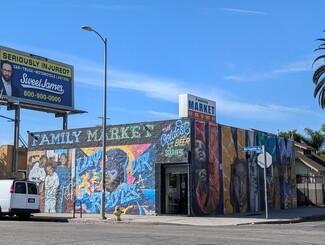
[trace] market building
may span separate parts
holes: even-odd
[[[181,119],[120,125],[111,125],[107,127],[105,212],[110,214],[118,204],[126,214],[150,215],[163,214],[181,214],[193,216],[216,215],[238,212],[245,213],[265,210],[264,166],[258,153],[254,151],[243,151],[244,147],[265,145],[267,159],[266,179],[267,187],[267,201],[269,209],[284,209],[296,207],[296,180],[294,154],[294,144],[292,140],[254,130],[246,130],[218,124],[212,121],[190,118]],[[84,213],[99,213],[101,208],[102,136],[102,127],[91,127],[56,131],[34,132],[29,136],[28,159],[28,178],[38,182],[42,198],[42,212],[72,212],[74,205]]]

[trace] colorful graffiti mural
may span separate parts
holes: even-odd
[[[29,173],[29,179],[37,182],[41,196],[41,212],[71,212],[75,201],[77,210],[82,208],[84,213],[99,213],[101,202],[101,193],[102,181],[101,177],[102,167],[102,148],[84,148],[69,150],[45,151],[38,155],[30,155],[30,158],[36,160],[30,162],[31,169]],[[117,204],[123,208],[125,213],[142,214],[149,214],[154,213],[155,209],[154,199],[155,195],[154,182],[154,164],[156,161],[156,148],[155,144],[143,144],[141,145],[107,147],[106,169],[107,173],[106,180],[106,212],[112,212]],[[74,155],[76,167],[71,170],[71,163],[68,159],[69,153]]]
[[[60,213],[65,212],[69,212],[73,211],[74,191],[72,179],[71,163],[70,159],[74,159],[72,150],[59,149],[61,150],[39,151],[29,153],[29,165],[30,169],[28,179],[36,182],[38,186],[41,199],[41,211],[53,213],[58,212]]]
[[[258,159],[259,154],[253,151],[243,152],[242,147],[247,146],[264,145],[267,153],[271,156],[272,162],[267,168],[267,204],[269,209],[294,208],[295,196],[294,146],[293,141],[265,133],[226,126],[198,120],[179,119],[152,123],[114,126],[109,131],[108,143],[106,148],[105,209],[106,213],[112,213],[118,204],[126,214],[156,214],[159,206],[163,207],[165,198],[158,196],[164,185],[158,185],[156,181],[163,181],[164,176],[159,171],[159,166],[166,163],[170,166],[174,164],[190,164],[188,174],[191,215],[196,216],[263,211],[265,207],[264,192],[264,172]],[[41,197],[41,212],[72,212],[74,208],[79,209],[86,213],[99,213],[101,209],[102,173],[103,165],[100,128],[87,128],[73,130],[46,132],[37,133],[38,139],[29,138],[31,147],[28,153],[28,178],[37,183]]]
[[[257,160],[258,154],[254,151],[249,151],[246,156],[248,164],[249,172],[249,211],[251,212],[255,212],[259,210],[258,199],[258,188],[259,184],[258,179],[258,169]],[[256,140],[257,137],[255,132],[251,131],[247,131],[247,146],[255,146],[257,145]]]
[[[220,199],[220,177],[219,173],[220,169],[219,160],[219,130],[217,126],[210,124],[207,130],[207,125],[202,121],[195,121],[194,128],[194,161],[192,174],[193,178],[192,208],[192,212],[197,215],[205,214],[214,214],[218,212],[218,206]],[[208,132],[210,133],[209,141],[206,140]]]
[[[129,125],[119,125],[108,128],[108,141],[106,151],[106,192],[105,209],[108,213],[113,211],[118,204],[125,213],[138,214],[155,214],[155,164],[158,160],[177,162],[187,160],[190,147],[190,120],[171,120],[153,123],[145,123]],[[77,129],[34,133],[34,137],[29,139],[30,150],[28,154],[30,158],[28,175],[30,179],[37,182],[41,196],[41,212],[72,212],[74,205],[77,209],[82,209],[84,213],[97,213],[101,210],[102,168],[102,150],[101,146],[102,134],[100,128]],[[157,152],[161,153],[158,158]]]
[[[212,130],[208,123],[199,121],[194,121],[194,135],[195,143],[192,148],[194,152],[192,173],[194,186],[192,190],[192,211],[194,215],[203,215],[221,213],[225,214],[239,212],[243,213],[248,212],[253,212],[265,210],[264,189],[264,171],[258,162],[258,158],[259,154],[253,151],[243,152],[242,147],[246,146],[265,145],[266,152],[272,157],[272,163],[269,163],[267,169],[267,203],[269,209],[278,208],[292,208],[294,186],[292,182],[295,178],[295,174],[292,172],[294,161],[293,155],[294,147],[293,141],[272,135],[219,125],[214,125]],[[207,211],[199,197],[196,186],[200,181],[200,170],[206,166],[207,162],[202,165],[199,158],[195,157],[196,153],[196,147],[201,146],[203,154],[207,154],[209,158],[209,168],[211,164],[210,156],[215,157],[214,164],[217,167],[213,170],[209,169],[205,177],[210,183],[214,183],[215,188],[220,190],[217,198],[209,205],[214,207],[214,210]],[[204,148],[207,141],[209,144],[209,150]],[[218,137],[214,132],[218,132]],[[208,190],[210,187],[204,187]],[[206,201],[205,205],[210,202]]]
[[[149,144],[144,144],[140,145],[120,146],[107,147],[106,156],[107,175],[106,178],[106,212],[113,212],[114,208],[118,205],[123,209],[125,213],[138,214],[150,214],[155,212],[154,197],[155,197],[154,180],[154,164],[156,161],[156,146]],[[101,202],[101,191],[102,181],[101,177],[102,167],[102,148],[86,148],[76,150],[76,159],[77,163],[76,172],[76,199],[82,207],[84,213],[99,213]]]
[[[159,162],[166,162],[175,161],[173,162],[187,161],[188,153],[190,146],[190,122],[186,120],[178,120],[174,122],[170,122],[165,125],[163,123],[161,131],[159,150]]]

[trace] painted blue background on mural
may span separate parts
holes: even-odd
[[[106,197],[106,212],[113,212],[114,208],[118,205],[122,207],[126,213],[143,214],[154,213],[155,195],[154,165],[156,161],[156,149],[155,145],[144,147],[139,145],[118,147],[107,150],[107,158]],[[99,213],[101,204],[101,189],[102,181],[101,177],[102,165],[101,163],[102,149],[95,151],[88,155],[83,149],[76,149],[76,156],[77,165],[76,172],[76,184],[77,188],[76,195],[76,199],[82,202],[83,212],[92,213]],[[140,150],[145,150],[135,159],[134,153]],[[81,207],[77,200],[77,204]]]

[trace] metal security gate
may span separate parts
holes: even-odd
[[[188,195],[189,190],[188,185],[188,164],[172,165],[166,164],[162,166],[163,169],[161,178],[163,179],[161,189],[161,202],[162,210],[161,210],[163,214],[172,214],[177,215],[181,214],[186,215],[188,214],[189,194]]]
[[[319,205],[323,205],[324,203],[324,191],[323,176],[310,174],[306,173],[308,174],[300,174],[296,176],[297,182],[297,205],[300,206]]]

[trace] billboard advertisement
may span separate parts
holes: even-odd
[[[19,101],[26,104],[30,104],[47,107],[62,109],[74,109],[73,90],[73,80],[74,76],[73,66],[65,64],[42,57],[36,55],[30,54],[0,46],[1,81],[0,82],[0,95],[5,98]]]

